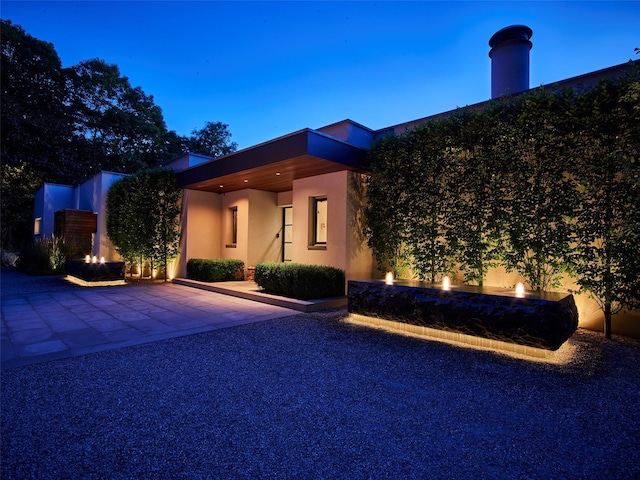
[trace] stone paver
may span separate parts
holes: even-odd
[[[11,287],[7,293],[2,289],[1,342],[1,355],[2,369],[10,368],[132,345],[171,338],[298,314],[296,310],[264,304],[176,284],[128,285],[107,287],[65,287],[58,278],[55,288],[50,291],[27,291],[23,293]],[[8,281],[4,269],[2,282]],[[21,274],[11,272],[10,277]]]

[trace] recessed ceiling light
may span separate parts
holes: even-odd
[[[282,174],[280,172],[276,172],[276,176],[280,176]]]
[[[249,180],[248,179],[244,179],[244,183],[248,183]]]
[[[223,188],[223,185],[219,185],[220,188]]]

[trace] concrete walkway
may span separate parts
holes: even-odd
[[[73,285],[58,277],[31,278],[19,272],[2,268],[1,321],[1,364],[4,369],[160,340],[294,315],[300,313],[295,310],[170,283],[164,284],[131,284],[107,287],[81,287]],[[21,290],[15,283],[26,282]]]

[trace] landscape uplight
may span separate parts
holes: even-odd
[[[387,272],[385,276],[385,283],[388,285],[392,285],[393,283],[394,277],[392,272]]]
[[[515,288],[516,297],[520,298],[524,298],[525,294],[525,290],[524,286],[522,282],[518,282]]]
[[[449,276],[445,276],[443,279],[442,285],[442,289],[449,292],[451,284],[450,278]]]

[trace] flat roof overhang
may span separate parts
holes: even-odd
[[[250,188],[273,192],[284,192],[292,189],[293,180],[339,171],[349,170],[363,173],[367,171],[366,164],[367,151],[336,138],[311,129],[305,129],[219,158],[190,168],[177,173],[178,186],[187,189],[223,193]]]

